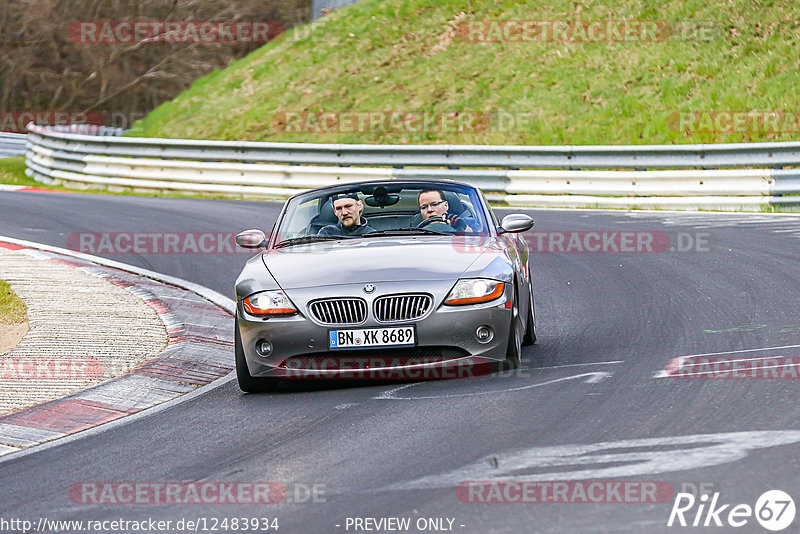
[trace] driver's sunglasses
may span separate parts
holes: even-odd
[[[437,207],[445,202],[446,201],[435,201],[437,202],[432,202],[428,204],[421,205],[419,208],[421,212],[425,211],[430,208],[434,208]]]

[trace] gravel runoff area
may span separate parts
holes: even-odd
[[[27,305],[29,330],[17,347],[2,356],[0,364],[0,416],[78,391],[128,372],[141,363],[157,355],[166,347],[168,339],[165,326],[155,311],[132,293],[103,279],[57,261],[52,261],[41,252],[25,249],[14,251],[0,248],[0,275]]]
[[[190,291],[128,272],[57,254],[0,242],[0,275],[25,302],[28,308],[29,331],[15,348],[0,356],[0,455],[10,453],[105,423],[181,396],[228,374],[233,368],[232,318],[230,313]]]

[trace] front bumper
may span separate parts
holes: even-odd
[[[512,312],[510,308],[512,287],[507,283],[504,294],[493,302],[477,305],[452,307],[441,305],[455,281],[420,281],[410,290],[408,282],[383,282],[378,285],[380,290],[370,295],[363,293],[363,283],[286,291],[300,312],[292,317],[277,317],[266,319],[250,315],[243,307],[241,300],[237,303],[238,321],[245,359],[251,376],[288,379],[297,378],[375,378],[398,379],[453,378],[482,374],[485,367],[505,360]],[[376,348],[339,351],[328,349],[328,333],[330,329],[375,328],[415,324],[417,341],[415,348]],[[433,309],[419,320],[388,323],[377,322],[372,313],[374,299],[381,296],[409,292],[430,294],[433,298]],[[329,326],[321,324],[311,317],[307,305],[313,299],[357,296],[367,301],[368,315],[366,321],[356,326]],[[494,337],[488,342],[479,342],[475,331],[482,326],[490,328]],[[256,345],[263,340],[269,341],[272,349],[267,357],[256,352]]]

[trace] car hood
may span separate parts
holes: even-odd
[[[267,251],[263,255],[264,263],[282,289],[292,289],[319,286],[404,280],[440,280],[457,278],[485,251],[496,246],[495,240],[488,238],[416,236],[399,238],[390,237],[357,239],[302,245]]]

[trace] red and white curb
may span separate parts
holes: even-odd
[[[10,249],[0,242],[0,275],[24,301],[28,308],[29,330],[17,346],[0,356],[0,416],[77,392],[133,370],[140,364],[158,355],[167,347],[167,334],[164,322],[146,302],[126,289],[86,272],[68,260],[26,248]]]
[[[35,243],[0,236],[0,245],[73,267],[126,290],[152,308],[163,323],[167,333],[167,346],[159,355],[140,364],[129,373],[71,395],[0,417],[0,455],[12,453],[104,424],[161,404],[170,402],[228,375],[233,368],[233,301],[202,286],[117,262]],[[65,341],[69,342],[69,332],[64,332]]]
[[[27,186],[23,186],[6,184],[0,184],[0,191],[23,192],[36,192],[59,193],[70,193],[69,191],[53,190],[43,188]]]

